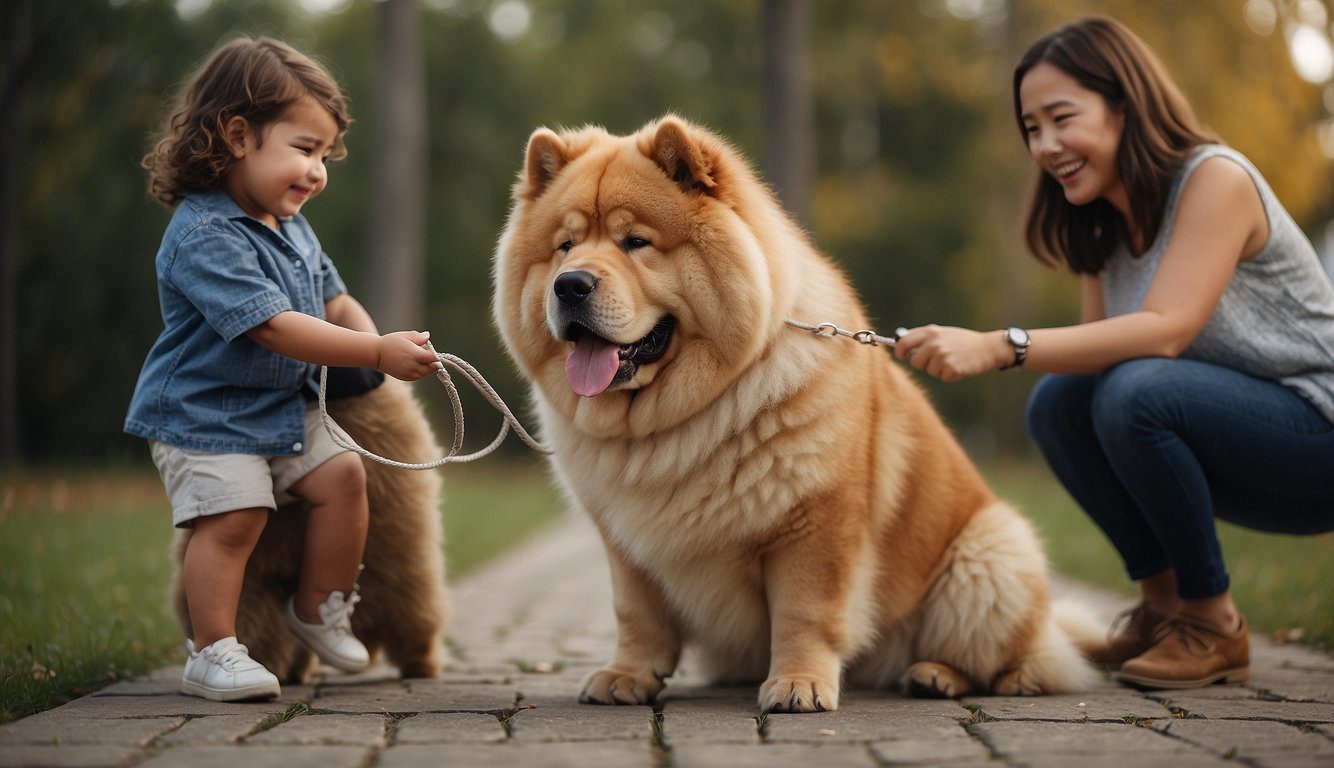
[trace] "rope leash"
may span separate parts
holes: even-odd
[[[530,435],[500,396],[484,377],[469,363],[456,355],[437,352],[429,342],[425,345],[441,364],[435,376],[446,389],[451,403],[454,425],[453,441],[449,453],[445,456],[430,462],[420,463],[401,462],[378,455],[360,446],[338,426],[328,413],[326,399],[328,367],[320,366],[319,410],[326,430],[335,444],[380,464],[405,470],[430,470],[447,464],[466,463],[483,458],[495,451],[503,441],[511,428],[526,445],[540,453],[551,455],[552,450],[539,442]],[[503,416],[503,422],[497,435],[489,445],[471,454],[458,455],[463,443],[465,428],[463,411],[458,391],[445,365],[453,367]]]

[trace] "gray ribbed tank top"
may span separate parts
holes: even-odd
[[[1100,277],[1108,317],[1139,310],[1172,234],[1178,203],[1187,178],[1207,158],[1225,156],[1242,166],[1251,175],[1262,200],[1269,227],[1269,237],[1263,248],[1251,259],[1240,263],[1207,323],[1180,357],[1223,365],[1259,377],[1279,381],[1308,399],[1330,422],[1334,424],[1334,288],[1321,267],[1314,248],[1256,168],[1240,153],[1219,144],[1198,147],[1172,183],[1160,232],[1147,252],[1135,259],[1124,245],[1112,255]]]

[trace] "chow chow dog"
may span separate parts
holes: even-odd
[[[353,632],[375,657],[378,651],[406,677],[436,677],[443,661],[442,632],[447,613],[440,509],[442,482],[437,473],[405,471],[365,461],[370,522],[359,588],[362,598],[352,617]],[[288,504],[271,516],[247,565],[237,618],[238,638],[248,647],[251,656],[288,684],[304,681],[319,663],[312,652],[289,630],[283,607],[296,588],[307,516],[305,503]],[[406,383],[387,377],[381,385],[362,394],[328,401],[329,413],[359,444],[373,452],[405,461],[431,461],[442,453],[421,406]],[[187,638],[192,632],[189,615],[179,574],[190,529],[177,529],[174,542],[173,604],[178,622]]]
[[[540,128],[530,138],[494,263],[494,316],[504,343],[529,383],[557,478],[572,502],[590,515],[603,539],[611,571],[619,638],[613,660],[583,680],[581,702],[642,704],[656,698],[689,643],[714,679],[762,681],[757,700],[762,711],[836,710],[842,681],[860,687],[902,686],[912,694],[950,697],[971,693],[1030,694],[1076,690],[1092,682],[1092,671],[1051,612],[1044,554],[1028,522],[994,496],[918,387],[884,350],[794,329],[787,320],[867,328],[866,315],[845,275],[815,248],[737,151],[710,131],[669,115],[626,137],[592,127],[559,133]]]

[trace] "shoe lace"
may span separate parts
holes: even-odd
[[[248,665],[253,662],[248,653],[248,648],[244,645],[239,643],[222,650],[214,650],[208,654],[209,660],[229,672],[235,672],[240,665]]]
[[[1142,602],[1118,613],[1114,618],[1107,632],[1106,637],[1109,643],[1115,637],[1124,631],[1130,630],[1142,635],[1148,635],[1151,628],[1151,623],[1157,616],[1146,603]]]
[[[1181,647],[1193,656],[1205,657],[1213,653],[1218,646],[1213,638],[1217,635],[1217,629],[1206,623],[1182,616],[1178,616],[1166,621],[1159,629],[1154,638],[1155,644],[1174,635]]]
[[[352,633],[350,621],[356,605],[362,600],[357,592],[353,591],[348,598],[336,601],[331,600],[326,603],[321,612],[326,625],[332,627],[341,637]]]

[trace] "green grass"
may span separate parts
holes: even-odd
[[[1301,642],[1334,649],[1334,534],[1300,537],[1261,533],[1219,522],[1219,537],[1232,581],[1232,595],[1254,630],[1270,634],[1301,629]],[[1008,463],[987,468],[986,474],[997,492],[1020,508],[1038,528],[1053,566],[1062,573],[1130,595],[1137,594],[1113,548],[1040,463]]]
[[[167,591],[171,573],[168,552],[171,518],[155,478],[62,480],[19,477],[5,479],[0,517],[0,722],[54,706],[115,680],[144,672],[179,645],[179,635],[167,611]]]
[[[0,723],[56,706],[114,681],[142,674],[181,655],[181,636],[169,609],[171,514],[157,476],[150,473],[79,473],[62,477],[51,474],[30,473],[0,476]],[[543,473],[531,470],[502,474],[496,467],[445,470],[445,550],[450,578],[457,578],[550,520],[562,505]]]
[[[507,472],[503,465],[473,466],[445,470],[444,530],[447,569],[451,579],[469,572],[489,558],[511,546],[538,525],[554,517],[565,505],[545,473],[537,468],[510,468]]]

